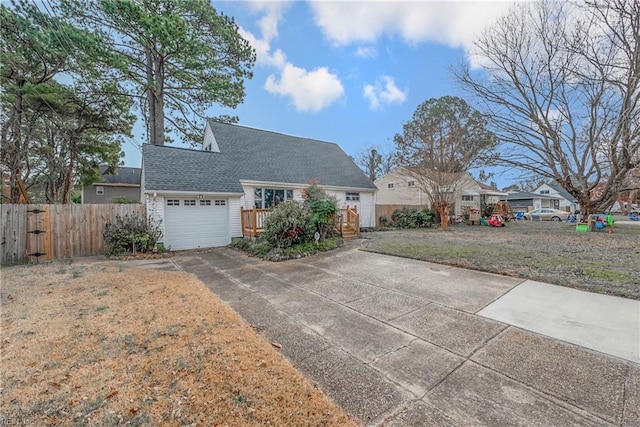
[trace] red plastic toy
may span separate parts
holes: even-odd
[[[488,222],[490,226],[495,227],[504,227],[505,223],[504,218],[500,215],[495,214],[497,215],[492,215]]]

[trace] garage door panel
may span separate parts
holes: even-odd
[[[229,244],[229,223],[228,204],[225,200],[223,205],[215,205],[212,200],[211,205],[185,206],[181,198],[180,205],[169,205],[165,207],[164,230],[164,244],[176,250],[223,246]]]

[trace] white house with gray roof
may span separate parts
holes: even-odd
[[[580,210],[580,206],[577,199],[569,194],[567,191],[558,185],[553,183],[547,183],[540,185],[536,190],[532,191],[537,194],[555,197],[559,199],[558,208],[572,213]]]
[[[341,206],[356,207],[360,215],[360,227],[371,227],[375,225],[375,186],[353,161],[337,144],[209,120],[206,125],[202,149],[189,149],[147,144],[143,145],[141,193],[151,217],[163,228],[164,244],[175,250],[222,246],[229,244],[234,237],[242,237],[240,209],[269,208],[289,199],[302,200],[302,191],[312,183],[316,183],[336,198]]]

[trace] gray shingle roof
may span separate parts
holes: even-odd
[[[577,199],[569,193],[563,188],[561,186],[554,183],[548,183],[547,185],[554,190],[561,196],[571,203],[577,203]]]
[[[140,185],[141,181],[141,168],[127,167],[119,167],[116,174],[106,174],[107,166],[100,166],[99,170],[102,176],[101,182],[107,183],[120,184],[133,184]]]
[[[165,146],[159,146],[148,144],[143,144],[143,166],[145,170],[145,189],[159,191],[186,191],[243,193],[237,172],[230,163],[225,161],[223,155],[219,153]]]
[[[143,145],[143,158],[145,170],[145,187],[150,190],[243,192],[239,180],[245,180],[303,184],[316,181],[322,185],[374,189],[374,185],[337,144],[293,136],[209,120],[220,152],[211,152],[162,146]]]

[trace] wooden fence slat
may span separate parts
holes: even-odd
[[[53,259],[51,240],[51,225],[50,210],[49,208],[45,208],[42,214],[42,228],[45,232],[42,236],[43,250],[44,254],[43,259],[45,260],[49,260]]]
[[[27,205],[22,205],[0,204],[0,264],[13,264],[23,262],[26,258],[26,236]]]

